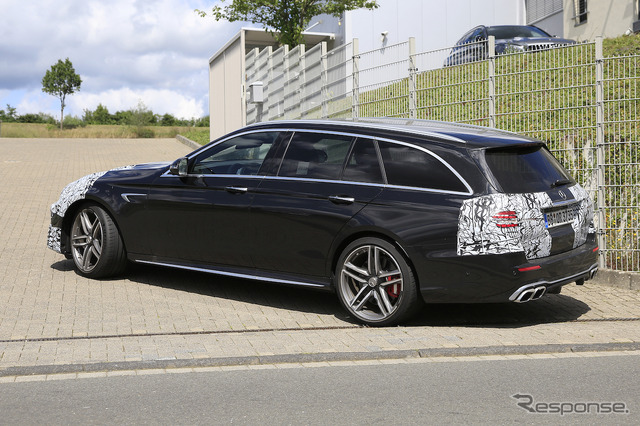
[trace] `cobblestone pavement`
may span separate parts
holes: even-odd
[[[486,354],[503,352],[554,351],[577,345],[592,348],[640,348],[640,291],[588,283],[583,286],[566,286],[561,295],[551,295],[530,304],[460,305],[427,306],[418,317],[400,328],[361,328],[347,317],[332,294],[216,276],[145,266],[132,266],[122,278],[99,281],[85,279],[74,272],[72,262],[45,248],[50,206],[66,184],[88,173],[141,162],[170,161],[187,153],[190,149],[175,140],[4,139],[0,139],[0,224],[0,376],[30,374],[65,367],[66,371],[94,366],[95,370],[115,368],[119,365],[143,366],[204,364],[222,360],[228,364],[247,362],[246,359],[285,360],[287,356],[315,359],[340,354],[334,359],[400,357],[413,354],[468,350]]]

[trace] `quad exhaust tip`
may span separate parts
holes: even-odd
[[[517,290],[510,296],[509,300],[518,303],[523,303],[539,299],[547,292],[547,287],[539,282],[537,283],[527,285]],[[596,275],[598,271],[597,265],[593,265],[589,270],[575,276],[577,285],[583,285],[586,280],[593,279]],[[551,286],[556,283],[546,283]]]
[[[515,303],[523,303],[538,299],[542,297],[546,292],[547,288],[544,286],[539,286],[535,287],[529,287],[522,290],[518,293],[517,291],[511,298]]]

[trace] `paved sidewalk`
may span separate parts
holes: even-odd
[[[67,372],[244,364],[432,356],[450,356],[606,350],[640,350],[640,291],[588,283],[584,286],[566,286],[561,295],[551,295],[530,304],[464,305],[428,306],[416,319],[402,327],[364,329],[347,318],[332,294],[196,273],[143,266],[132,266],[121,279],[99,281],[87,280],[74,272],[72,262],[45,248],[50,206],[66,184],[88,173],[136,163],[174,160],[190,150],[174,139],[150,140],[33,140],[0,138],[0,222],[3,226],[0,235],[0,377]]]

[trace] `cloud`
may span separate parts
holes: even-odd
[[[112,89],[97,93],[79,93],[69,100],[69,106],[81,110],[86,109],[95,110],[99,103],[107,107],[111,113],[136,108],[139,102],[143,102],[146,107],[158,114],[168,113],[176,117],[185,119],[202,117],[208,113],[205,109],[209,108],[204,95],[199,98],[188,96],[178,92],[166,89],[155,89],[133,90],[129,88],[121,89]]]
[[[157,114],[167,113],[186,118],[207,114],[208,78],[208,58],[220,48],[239,28],[240,24],[217,22],[211,18],[200,18],[193,9],[209,9],[213,2],[209,0],[114,0],[107,2],[100,0],[66,0],[62,2],[43,0],[30,0],[26,2],[3,2],[0,18],[0,82],[0,106],[8,99],[14,100],[18,92],[26,93],[17,106],[19,114],[43,112],[55,115],[59,112],[59,100],[40,93],[42,78],[47,70],[60,59],[69,58],[83,81],[81,91],[68,97],[65,113],[81,116],[84,109],[93,109],[100,102],[113,112],[134,107],[140,99]]]

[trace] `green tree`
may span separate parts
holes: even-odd
[[[85,108],[84,110],[83,108],[83,115],[82,119],[85,123],[90,124],[94,124],[93,111],[90,110]]]
[[[170,114],[166,113],[161,117],[160,122],[161,126],[175,126],[179,124],[178,120],[173,116]]]
[[[377,0],[231,0],[231,4],[224,6],[214,5],[210,14],[217,20],[226,20],[230,22],[245,21],[262,24],[265,29],[270,32],[280,44],[286,44],[293,47],[303,42],[302,33],[313,17],[322,14],[327,14],[338,17],[346,11],[362,8],[373,9],[378,7]],[[202,17],[207,16],[207,12],[196,9],[197,13]],[[221,4],[226,0],[220,0]]]
[[[112,122],[111,114],[109,113],[108,108],[100,103],[96,108],[96,109],[93,113],[93,119],[96,124],[100,124],[104,125],[109,124]]]
[[[13,122],[17,121],[18,117],[17,113],[16,112],[16,108],[11,106],[10,104],[6,104],[7,109],[6,113],[4,110],[0,110],[0,120],[7,122]]]
[[[75,69],[68,57],[65,61],[60,60],[48,70],[42,80],[42,91],[55,96],[60,99],[61,105],[60,128],[63,128],[65,100],[67,95],[72,94],[80,89],[82,81],[79,75],[75,73]]]
[[[148,109],[144,103],[140,100],[136,108],[131,111],[130,120],[130,124],[134,127],[134,131],[137,137],[142,138],[150,138],[154,137],[154,133],[152,129],[147,128],[148,125],[154,124],[156,120],[154,115],[152,111]]]
[[[195,127],[210,127],[210,116],[207,116],[200,118],[195,121]]]

